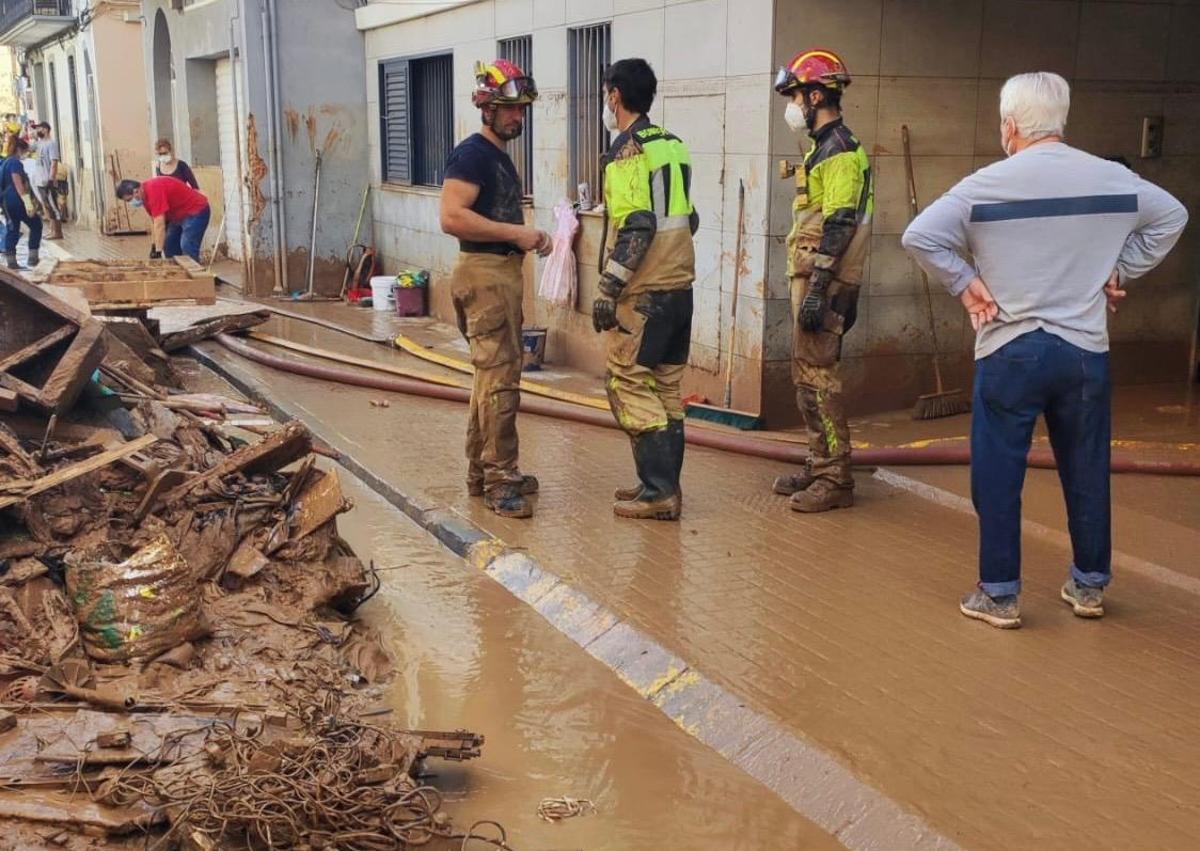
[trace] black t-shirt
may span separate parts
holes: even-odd
[[[511,158],[481,134],[476,133],[463,141],[453,149],[447,160],[444,177],[465,181],[480,186],[480,193],[470,209],[490,220],[513,224],[524,224],[521,181]],[[460,249],[465,252],[505,254],[522,251],[515,244],[499,242],[474,242],[460,239]]]

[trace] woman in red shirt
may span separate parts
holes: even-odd
[[[152,259],[163,256],[170,257],[186,254],[199,263],[201,245],[211,214],[207,198],[181,181],[171,177],[164,176],[151,178],[143,182],[123,179],[116,187],[117,198],[136,207],[143,207],[152,220]]]

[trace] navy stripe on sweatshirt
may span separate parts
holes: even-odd
[[[1043,198],[1009,202],[972,205],[970,219],[971,223],[1006,221],[1012,220],[1100,214],[1133,213],[1138,212],[1138,198],[1136,194],[1096,195],[1072,197]]]

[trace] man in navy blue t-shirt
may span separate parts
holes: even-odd
[[[497,60],[491,65],[477,64],[473,103],[481,109],[482,129],[458,145],[447,160],[440,210],[442,231],[459,239],[460,254],[451,278],[451,293],[460,329],[468,340],[475,371],[467,433],[468,491],[472,496],[484,496],[486,506],[501,516],[524,518],[532,516],[532,507],[526,497],[538,491],[537,478],[519,473],[516,416],[519,404],[523,282],[522,267],[525,251],[548,255],[553,241],[546,232],[525,225],[520,179],[504,145],[521,134],[528,106],[538,97],[535,82],[510,61]]]

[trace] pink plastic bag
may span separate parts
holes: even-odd
[[[564,200],[554,207],[557,223],[553,239],[553,247],[544,267],[538,291],[539,296],[550,303],[563,306],[574,306],[576,300],[577,280],[576,260],[573,251],[573,240],[580,224],[571,204]]]

